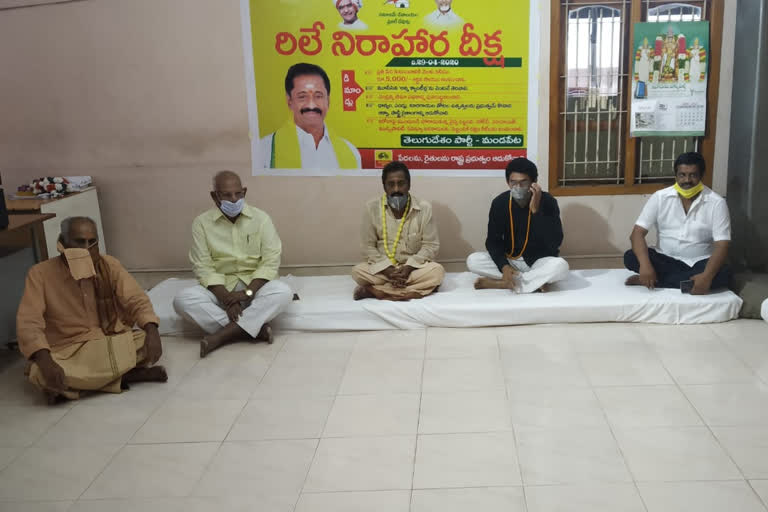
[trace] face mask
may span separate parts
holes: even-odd
[[[674,185],[674,186],[679,195],[687,199],[690,199],[700,193],[703,189],[703,183],[699,182],[697,185],[687,189],[682,188],[677,182]]]
[[[512,187],[510,191],[512,198],[517,201],[521,201],[525,200],[528,196],[530,191],[529,187]]]
[[[231,218],[236,217],[240,214],[244,207],[245,203],[243,197],[234,203],[229,201],[224,200],[220,201],[220,208],[222,212],[226,215]]]
[[[63,254],[67,262],[70,273],[75,280],[87,279],[95,276],[96,274],[92,258],[89,250],[93,245],[86,249],[82,248],[66,248],[58,241],[57,248],[61,254]]]
[[[400,211],[400,210],[404,209],[407,203],[408,199],[408,195],[403,195],[401,196],[388,196],[387,201],[388,205],[394,210]]]

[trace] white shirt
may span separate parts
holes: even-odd
[[[315,144],[314,138],[311,134],[296,126],[299,142],[302,166],[303,169],[339,169],[339,163],[329,137],[327,129],[324,124],[324,134],[317,146]],[[260,148],[264,158],[263,163],[263,168],[267,169],[271,168],[272,148],[272,141],[274,133],[268,135],[260,140]],[[347,139],[342,139],[352,151],[354,153],[358,169],[362,167],[361,157],[359,152]]]
[[[452,10],[450,10],[444,14],[438,8],[434,11],[426,16],[424,20],[426,25],[431,25],[445,27],[460,25],[464,25],[464,20]]]
[[[338,28],[345,30],[355,31],[356,30],[367,30],[368,26],[358,18],[353,23],[349,24],[342,21],[338,24]]]
[[[729,213],[725,199],[705,186],[686,214],[679,196],[673,185],[654,193],[644,207],[635,224],[647,230],[656,227],[658,234],[659,244],[657,250],[666,255],[682,261],[691,267],[698,261],[711,257],[714,242],[731,240],[731,233]]]

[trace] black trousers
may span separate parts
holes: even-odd
[[[651,263],[657,275],[657,288],[679,288],[681,281],[689,280],[693,276],[703,272],[709,259],[701,260],[690,266],[681,261],[658,252],[649,248],[648,252]],[[711,285],[711,289],[726,288],[728,287],[731,274],[728,265],[723,265],[714,278]],[[639,261],[631,249],[624,254],[624,264],[627,269],[639,273]]]

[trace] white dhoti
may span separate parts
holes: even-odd
[[[518,273],[519,293],[533,293],[544,285],[556,282],[565,279],[569,272],[569,265],[562,257],[543,257],[534,262],[532,266],[527,265],[523,258],[507,261]],[[488,252],[477,252],[469,255],[467,259],[467,266],[469,271],[484,277],[502,280],[502,274],[498,269]]]
[[[211,291],[199,284],[185,289],[178,293],[174,300],[174,308],[179,315],[196,324],[206,332],[212,334],[231,323],[225,310]],[[255,293],[252,300],[248,306],[244,308],[240,318],[236,323],[253,338],[257,336],[263,324],[269,322],[284,310],[292,301],[293,293],[290,287],[279,281],[274,280],[268,282]],[[234,291],[244,290],[245,284],[239,281]]]

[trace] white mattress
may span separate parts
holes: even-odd
[[[768,299],[767,299],[762,303],[761,310],[761,315],[764,320],[768,322]]]
[[[475,290],[472,285],[477,276],[468,272],[447,274],[439,292],[423,299],[406,302],[393,302],[370,299],[354,302],[352,295],[355,284],[350,276],[290,277],[283,278],[301,297],[271,323],[281,330],[324,331],[405,329],[431,327],[476,327],[544,323],[635,322],[670,324],[693,324],[722,322],[737,318],[743,301],[733,292],[723,291],[704,296],[681,294],[679,290],[661,289],[650,291],[642,287],[627,287],[623,284],[630,271],[600,269],[572,271],[567,279],[554,285],[548,293],[519,295],[503,290]],[[148,293],[161,320],[160,331],[164,334],[190,332],[194,327],[186,324],[173,310],[172,299],[179,289],[196,284],[193,280],[169,279],[157,285]]]

